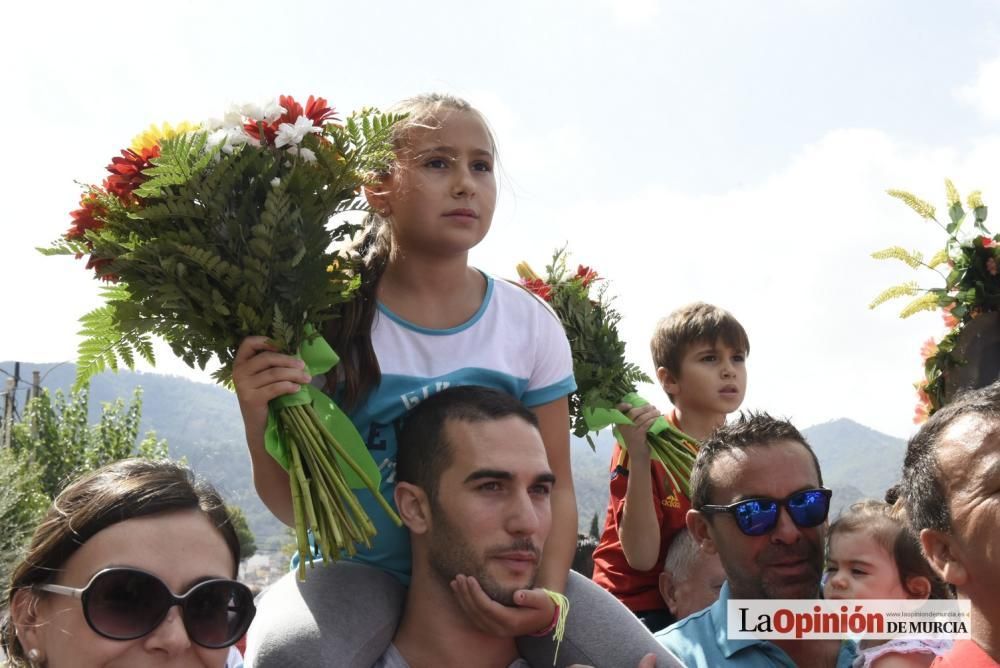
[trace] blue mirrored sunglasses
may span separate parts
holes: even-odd
[[[747,499],[728,505],[704,505],[697,510],[709,514],[730,513],[735,519],[738,527],[746,536],[759,536],[771,532],[777,525],[781,506],[785,508],[794,523],[801,528],[811,528],[822,524],[828,517],[832,489],[817,488],[796,492],[781,500],[765,497]]]

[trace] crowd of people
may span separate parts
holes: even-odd
[[[277,353],[265,337],[248,337],[236,353],[233,378],[243,416],[256,490],[272,512],[289,525],[294,521],[288,475],[263,448],[269,401],[312,383],[336,398],[355,424],[382,472],[380,491],[396,507],[404,526],[393,526],[368,491],[357,494],[379,530],[372,548],[311,569],[303,582],[290,572],[256,599],[236,578],[240,546],[219,495],[176,464],[131,459],[112,464],[69,485],[53,503],[7,587],[2,646],[12,666],[201,666],[205,668],[332,666],[395,668],[434,666],[810,666],[1000,666],[1000,486],[1000,383],[960,395],[930,419],[911,440],[894,497],[855,504],[837,518],[828,517],[832,497],[812,448],[794,425],[763,412],[738,413],[746,390],[749,336],[730,312],[700,302],[675,310],[658,324],[650,344],[656,376],[672,408],[664,417],[654,406],[620,406],[634,425],[623,426],[609,466],[609,503],[590,578],[571,570],[578,522],[569,457],[569,396],[575,388],[570,344],[552,311],[532,293],[469,266],[468,253],[489,231],[496,198],[496,144],[483,116],[463,100],[434,94],[406,101],[395,110],[407,115],[394,129],[395,163],[366,193],[372,211],[358,250],[363,259],[362,288],[325,333],[343,360],[328,376],[311,378],[299,359]],[[972,602],[971,640],[733,640],[727,627],[727,601],[738,599],[930,599],[959,596]],[[646,430],[661,416],[701,444],[685,493],[645,445]],[[245,639],[245,654],[232,648]]]

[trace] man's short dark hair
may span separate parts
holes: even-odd
[[[946,533],[951,530],[950,509],[936,454],[943,433],[962,417],[969,415],[976,415],[993,420],[1000,420],[1000,380],[984,388],[959,394],[952,402],[934,413],[909,442],[903,466],[902,496],[905,500],[907,518],[916,533],[927,527]]]
[[[398,442],[396,477],[398,481],[411,483],[424,489],[432,500],[436,498],[438,484],[441,475],[451,463],[451,451],[445,437],[445,426],[448,421],[458,421],[475,423],[498,420],[510,417],[520,418],[537,429],[538,421],[536,415],[519,401],[507,393],[490,388],[475,386],[456,386],[444,390],[419,403],[405,418]]]
[[[822,476],[819,464],[814,452],[800,432],[787,420],[774,418],[765,412],[741,412],[737,420],[719,427],[701,446],[693,467],[690,482],[692,507],[697,510],[703,506],[711,503],[712,492],[710,474],[713,463],[723,453],[755,447],[767,446],[783,441],[793,441],[802,445],[808,453],[816,469],[819,484],[822,485]],[[776,471],[775,475],[781,475],[781,471]]]

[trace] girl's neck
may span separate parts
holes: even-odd
[[[380,278],[377,291],[378,299],[390,310],[404,319],[416,325],[433,329],[446,329],[460,325],[472,318],[482,304],[486,291],[486,280],[478,270],[468,266],[466,253],[446,258],[410,254],[403,251],[394,251],[384,273]]]
[[[726,414],[710,413],[701,413],[694,411],[684,411],[679,407],[675,407],[674,412],[679,426],[682,431],[700,442],[705,440],[719,427],[726,423]]]

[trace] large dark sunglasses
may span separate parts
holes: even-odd
[[[113,640],[133,640],[149,634],[161,624],[174,604],[181,606],[183,624],[191,641],[203,647],[214,649],[227,647],[237,642],[246,631],[256,612],[252,593],[244,584],[228,579],[213,579],[200,582],[180,596],[176,595],[157,577],[144,571],[130,568],[108,568],[95,574],[84,588],[75,588],[52,584],[37,585],[35,589],[80,599],[86,621],[97,634]]]
[[[705,505],[697,510],[709,514],[727,513],[733,515],[740,530],[747,536],[759,536],[771,532],[777,525],[781,506],[786,508],[793,522],[800,528],[812,528],[821,524],[827,519],[832,493],[832,489],[816,488],[797,492],[781,500],[770,498],[751,498],[728,505]]]

